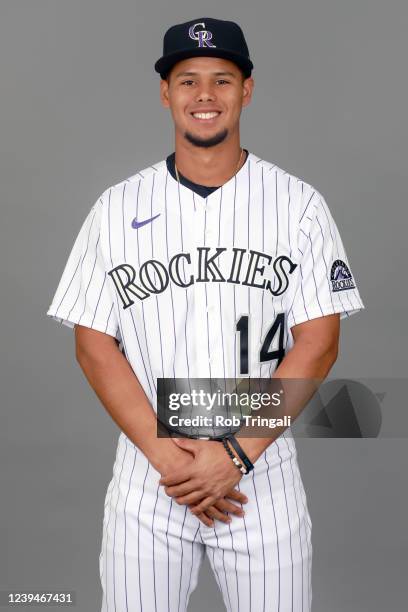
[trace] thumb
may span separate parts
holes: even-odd
[[[183,438],[172,438],[176,445],[194,454],[197,452],[197,446],[194,441],[189,439]]]

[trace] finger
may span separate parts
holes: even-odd
[[[187,468],[183,468],[185,469],[175,471],[168,475],[161,477],[159,481],[159,485],[169,486],[174,485],[185,482],[191,478],[191,469]]]
[[[171,497],[180,497],[186,495],[195,491],[198,489],[198,485],[195,480],[190,480],[187,482],[179,485],[171,486],[165,486],[165,493]]]
[[[239,506],[230,502],[228,502],[225,498],[220,500],[219,500],[214,504],[219,510],[240,516],[243,516],[245,513],[243,509]]]
[[[232,519],[231,518],[231,517],[226,514],[218,509],[215,505],[211,505],[206,511],[207,516],[212,516],[210,517],[221,521],[225,523],[230,523]]]
[[[214,526],[214,521],[210,518],[204,513],[201,513],[197,515],[197,518],[207,526],[211,527]]]
[[[248,502],[248,498],[240,491],[236,489],[231,489],[231,490],[227,492],[226,497],[233,499],[240,502],[241,503],[246,503]]]
[[[207,510],[209,506],[213,505],[215,501],[216,501],[214,497],[208,497],[204,499],[198,504],[199,505],[193,507],[192,510],[193,514],[199,513],[203,512]]]
[[[175,500],[176,498],[177,503],[182,504],[191,504],[193,505],[203,498],[203,492],[199,490],[197,490],[185,496],[176,496]]]

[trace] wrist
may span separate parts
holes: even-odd
[[[272,439],[250,438],[236,437],[239,443],[245,453],[253,464],[254,464],[273,440]]]
[[[165,471],[167,471],[175,459],[177,451],[178,450],[173,442],[168,438],[157,438],[153,447],[149,449],[149,452],[145,452],[146,456],[153,467],[163,475]]]
[[[227,440],[225,437],[221,442],[226,454],[229,458],[231,463],[235,466],[235,468],[239,470],[242,475],[247,473],[248,470],[235,448],[231,444],[231,440]]]
[[[158,471],[163,475],[171,471],[180,459],[185,459],[187,455],[192,457],[191,453],[179,447],[170,438],[166,439],[165,438],[166,444],[162,445],[154,460],[149,459],[154,467]]]

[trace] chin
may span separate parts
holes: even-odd
[[[228,131],[227,128],[218,128],[210,132],[206,131],[198,133],[185,130],[184,135],[185,140],[196,146],[206,148],[215,146],[224,142],[228,135]]]

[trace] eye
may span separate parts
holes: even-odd
[[[224,83],[228,83],[230,82],[224,79],[220,79],[216,82],[221,83],[219,82]]]
[[[193,81],[191,80],[185,80],[187,81],[183,81],[181,84],[183,85],[189,83],[193,83]]]

